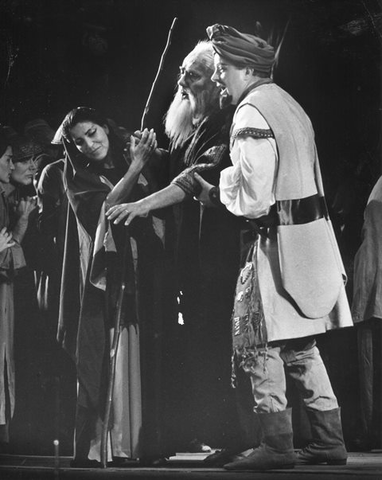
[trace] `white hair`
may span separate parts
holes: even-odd
[[[178,87],[173,100],[164,118],[165,131],[171,142],[174,148],[181,146],[190,135],[194,129],[195,123],[208,115],[213,110],[219,108],[219,89],[211,82],[211,88],[200,93],[198,97],[198,111],[196,112],[191,109],[189,102],[183,101],[181,89]],[[212,77],[214,69],[214,51],[211,43],[202,39],[185,58],[183,63],[196,58],[202,67],[204,75],[208,78]]]

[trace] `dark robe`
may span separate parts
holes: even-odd
[[[186,192],[186,200],[174,207],[173,226],[168,225],[166,236],[175,253],[175,290],[179,297],[179,309],[183,317],[184,325],[174,323],[167,327],[167,342],[172,343],[166,351],[171,352],[175,358],[168,362],[170,371],[168,378],[174,383],[168,385],[169,399],[168,432],[175,449],[186,449],[194,438],[214,446],[221,446],[229,442],[229,437],[234,436],[237,423],[234,393],[230,387],[230,366],[231,348],[230,325],[234,291],[239,264],[240,250],[239,236],[241,221],[224,208],[203,208],[195,198],[200,193],[200,186],[193,176],[195,170],[211,184],[218,185],[221,169],[231,165],[228,146],[232,109],[216,111],[203,120],[181,148],[172,151],[170,157],[172,182]]]
[[[64,171],[64,181],[70,205],[68,212],[61,294],[59,336],[64,346],[76,361],[78,382],[77,413],[76,429],[77,433],[76,457],[86,458],[90,440],[94,437],[97,418],[103,418],[109,374],[108,370],[110,342],[110,329],[113,325],[116,313],[116,301],[123,277],[126,281],[121,322],[125,326],[139,325],[139,338],[143,428],[138,434],[140,457],[159,457],[160,446],[157,403],[160,375],[153,377],[153,372],[159,372],[162,311],[161,276],[165,271],[161,268],[162,243],[154,231],[151,217],[136,219],[127,230],[123,225],[111,226],[117,251],[95,253],[94,246],[96,231],[106,196],[123,175],[128,166],[121,150],[113,153],[119,162],[114,169],[104,169],[92,164],[87,164],[68,147]],[[96,287],[89,279],[95,263],[99,261],[98,253],[103,257],[106,273],[106,291]],[[148,194],[147,188],[137,183],[128,200],[134,201]],[[131,238],[136,242],[138,254],[137,267],[134,266]]]

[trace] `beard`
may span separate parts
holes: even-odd
[[[190,103],[188,99],[184,99],[180,89],[178,89],[170,106],[165,116],[165,133],[169,138],[172,145],[175,148],[183,144],[192,132],[194,128],[193,115]]]
[[[171,104],[165,116],[165,132],[174,148],[181,146],[192,133],[196,125],[215,109],[219,109],[219,94],[215,87],[213,91],[205,90],[201,91],[196,95],[189,94],[185,97],[180,86],[177,91]]]

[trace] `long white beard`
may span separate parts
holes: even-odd
[[[177,90],[173,100],[165,116],[165,132],[169,138],[172,145],[175,148],[182,145],[192,132],[194,128],[192,107],[189,100],[183,98],[180,90]]]

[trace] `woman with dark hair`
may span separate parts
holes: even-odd
[[[138,199],[150,193],[150,186],[144,175],[157,144],[154,131],[145,129],[139,136],[131,136],[129,145],[96,110],[80,106],[68,113],[60,128],[65,153],[64,184],[70,206],[68,214],[62,282],[58,337],[76,362],[78,383],[75,434],[75,453],[72,466],[93,465],[98,467],[108,380],[108,367],[117,301],[122,280],[125,284],[120,321],[122,326],[117,354],[111,420],[109,424],[108,447],[108,460],[120,464],[127,459],[149,461],[160,456],[157,424],[158,390],[154,384],[158,381],[159,368],[158,353],[161,328],[161,256],[163,245],[160,236],[159,222],[150,216],[127,228],[107,224],[104,213],[106,208],[125,199]]]

